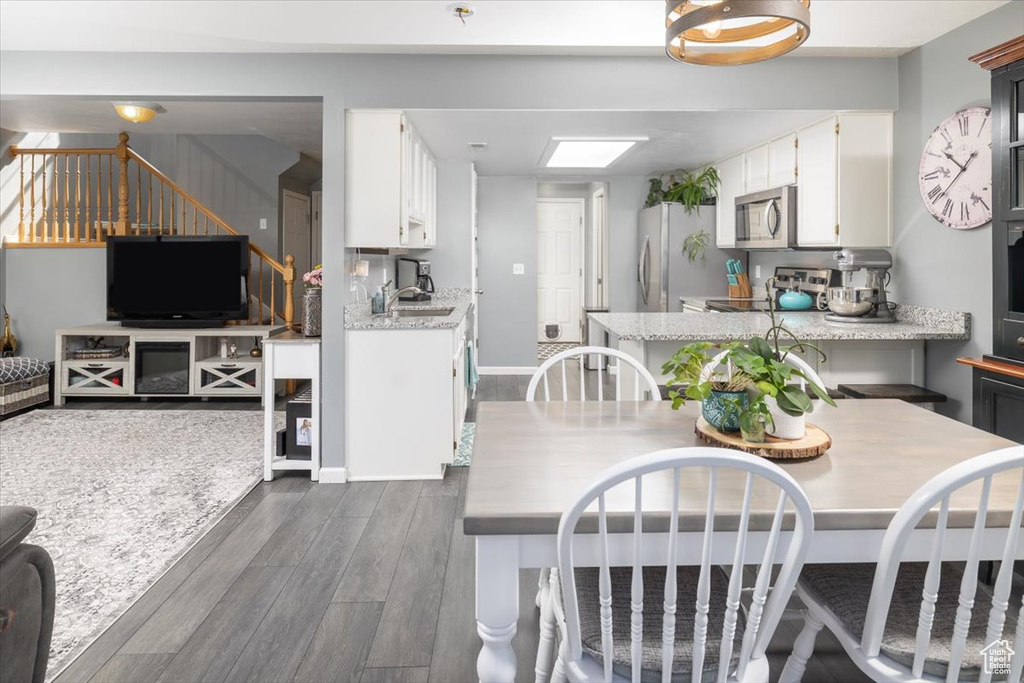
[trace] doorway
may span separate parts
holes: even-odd
[[[581,316],[583,281],[583,232],[584,200],[579,198],[542,198],[537,200],[538,215],[537,230],[538,342],[581,343]]]
[[[295,260],[294,264],[297,280],[305,273],[311,270],[312,260],[312,246],[310,212],[310,197],[287,190],[282,190],[282,213],[284,225],[282,232],[282,254],[292,254]]]

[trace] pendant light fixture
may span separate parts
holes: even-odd
[[[118,115],[123,119],[133,123],[144,123],[150,121],[159,113],[163,113],[166,111],[161,105],[151,102],[129,101],[116,101],[112,103]]]
[[[666,53],[675,60],[694,64],[723,66],[747,64],[771,59],[789,52],[802,44],[810,34],[810,0],[666,0]]]

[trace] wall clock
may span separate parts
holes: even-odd
[[[982,107],[970,107],[956,112],[940,124],[929,137],[921,157],[919,169],[919,187],[922,199],[929,212],[942,224],[958,229],[968,229],[978,227],[992,220],[992,166],[990,109]]]

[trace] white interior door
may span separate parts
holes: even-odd
[[[561,327],[561,336],[558,341],[580,343],[580,329],[582,276],[582,233],[583,199],[538,199],[538,341],[549,341],[544,331],[547,324],[558,323]]]
[[[311,270],[312,260],[312,247],[310,213],[310,198],[284,189],[282,198],[283,206],[282,212],[284,224],[282,233],[283,237],[282,253],[293,255],[297,281],[305,273]]]

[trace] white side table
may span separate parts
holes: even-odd
[[[269,338],[264,342],[263,358],[264,364],[263,382],[265,419],[264,468],[264,481],[272,481],[276,470],[309,470],[311,481],[318,481],[321,459],[321,378],[321,338],[305,337],[295,332],[286,332],[280,335]],[[275,379],[310,379],[312,383],[311,415],[313,422],[309,460],[290,460],[276,454],[275,403]]]

